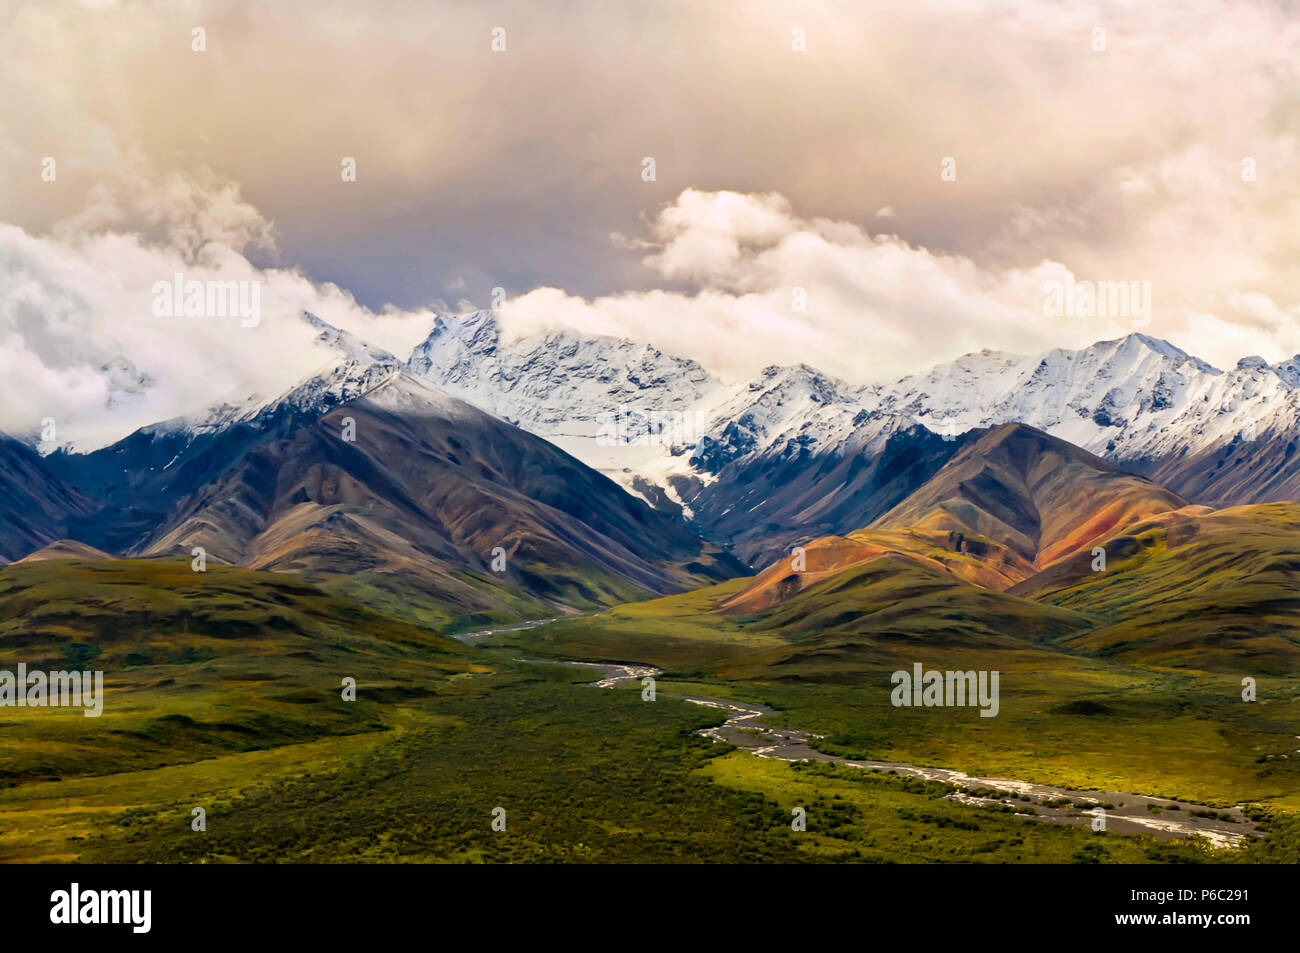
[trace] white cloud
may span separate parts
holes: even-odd
[[[911,245],[893,234],[872,234],[851,223],[799,218],[782,196],[686,190],[651,223],[649,240],[622,240],[623,247],[654,249],[642,262],[664,279],[693,285],[693,291],[635,291],[586,299],[546,287],[510,300],[501,311],[502,323],[513,336],[564,327],[649,341],[669,352],[690,355],[725,376],[748,377],[766,365],[805,362],[857,383],[892,379],[985,347],[1027,354],[1055,347],[1077,347],[1138,331],[1165,336],[1208,361],[1230,364],[1248,352],[1276,361],[1300,351],[1300,305],[1281,306],[1264,292],[1231,291],[1221,297],[1217,314],[1185,306],[1216,278],[1196,273],[1176,284],[1179,265],[1134,256],[1133,270],[1114,275],[1078,276],[1062,263],[1044,260],[1032,268],[989,269],[967,258]],[[1154,316],[1048,317],[1044,310],[1045,284],[1086,280],[1152,281]],[[1250,279],[1250,267],[1228,258],[1217,278]],[[1151,221],[1151,229],[1172,229],[1171,222]],[[1198,232],[1186,238],[1190,246],[1200,240]],[[1160,291],[1176,291],[1161,302]],[[1232,288],[1234,280],[1213,287]]]
[[[1047,317],[1043,308],[1045,284],[1075,278],[1065,264],[1045,260],[1030,268],[989,269],[964,256],[941,253],[846,222],[800,216],[783,195],[687,190],[650,220],[646,237],[620,240],[665,287],[586,298],[555,288],[540,288],[506,301],[499,314],[508,336],[564,328],[648,341],[671,353],[693,357],[723,377],[746,378],[767,365],[805,362],[856,383],[896,378],[985,347],[1023,353],[1060,346],[1077,347],[1138,329],[1159,335],[1222,367],[1251,352],[1275,361],[1300,351],[1300,308],[1259,291],[1232,291],[1215,311],[1155,306],[1156,320],[1138,325],[1126,318]],[[260,268],[213,234],[238,244],[273,245],[274,231],[231,184],[204,178],[171,183],[172,202],[153,210],[128,190],[64,221],[56,236],[34,236],[15,226],[0,226],[0,352],[5,358],[4,400],[0,404],[0,430],[31,434],[47,416],[59,423],[59,440],[87,450],[144,425],[253,393],[277,395],[331,359],[299,316],[304,309],[402,357],[426,334],[434,316],[430,310],[374,312],[359,305],[347,291],[288,268]],[[263,318],[255,329],[240,327],[238,318],[157,317],[152,313],[153,284],[178,274],[189,280],[260,281]],[[157,240],[113,229],[127,221],[157,234]]]
[[[805,362],[852,381],[863,382],[901,376],[970,351],[991,348],[1021,351],[1063,345],[1078,346],[1133,330],[1123,323],[1098,319],[1050,319],[1042,312],[1043,282],[1064,279],[1066,268],[1048,262],[1028,270],[986,271],[968,259],[917,248],[892,235],[873,235],[850,223],[798,218],[782,196],[686,190],[652,222],[650,246],[656,249],[643,263],[670,281],[690,280],[696,290],[631,292],[587,300],[553,288],[542,288],[508,301],[501,311],[501,322],[512,336],[562,327],[647,340],[670,352],[689,355],[725,376],[747,377],[768,364]]]
[[[333,284],[313,282],[295,269],[257,267],[231,245],[270,244],[272,229],[251,206],[241,200],[237,186],[210,178],[169,177],[160,183],[139,182],[139,189],[97,192],[88,210],[62,222],[55,236],[37,237],[13,225],[0,225],[0,348],[4,369],[0,430],[27,435],[47,417],[55,419],[59,441],[88,449],[122,437],[141,426],[254,393],[277,395],[330,361],[331,355],[314,344],[315,333],[299,316],[305,310],[402,356],[426,333],[434,315],[429,311],[373,313]],[[254,327],[242,327],[238,317],[157,317],[153,311],[155,282],[171,282],[178,272],[187,281],[258,281],[262,320]],[[113,230],[123,221],[158,234],[156,242],[138,233]]]
[[[313,361],[293,314],[307,307],[400,353],[416,337],[436,296],[484,306],[496,285],[516,293],[502,316],[517,332],[566,324],[648,340],[740,377],[768,363],[809,362],[857,381],[900,375],[973,349],[1077,346],[1132,330],[1122,322],[1043,317],[1042,282],[1065,278],[1151,281],[1155,318],[1144,328],[1222,366],[1249,352],[1277,361],[1300,350],[1300,99],[1300,19],[1287,4],[1265,0],[872,0],[719,5],[631,0],[568,18],[511,0],[455,5],[385,3],[363,13],[342,0],[188,4],[180,11],[153,4],[18,2],[0,37],[0,87],[23,90],[0,113],[0,221],[19,227],[0,229],[0,430],[28,429],[47,414],[72,419],[88,433],[196,409],[239,388],[275,389]],[[181,265],[192,277],[254,277],[263,282],[264,320],[251,336],[238,327],[155,320],[145,310],[150,286]],[[155,382],[138,397],[110,390],[131,372],[100,370],[120,356]],[[369,303],[397,301],[415,310],[375,313],[318,276],[331,277]],[[510,23],[510,53],[491,54],[487,30]],[[341,155],[358,156],[359,181],[343,186],[337,173]],[[188,32],[197,21],[209,27],[209,52],[193,53]],[[808,27],[808,53],[789,52],[791,22]],[[39,181],[40,159],[58,157],[58,183]],[[940,181],[939,158],[957,157],[958,181]],[[641,181],[639,158],[656,156],[658,181]],[[1242,180],[1242,158],[1255,159],[1257,180]],[[1106,29],[1106,51],[1093,51],[1095,27]],[[807,311],[794,310],[794,289],[807,292]]]
[[[219,243],[240,252],[249,247],[275,251],[274,225],[241,196],[238,183],[223,181],[205,165],[190,174],[174,169],[162,175],[154,174],[142,156],[136,152],[118,175],[90,188],[85,207],[72,216],[54,223],[51,230],[55,236],[76,242],[90,235],[123,232],[156,238],[191,259],[210,243]]]

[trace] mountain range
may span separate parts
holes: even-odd
[[[308,316],[338,357],[332,366],[278,397],[230,401],[203,413],[160,423],[91,453],[54,452],[44,457],[6,437],[3,465],[6,505],[18,518],[5,521],[0,556],[11,562],[63,536],[121,557],[190,556],[197,546],[214,562],[256,569],[290,571],[405,614],[429,613],[435,621],[509,618],[608,604],[734,576],[744,569],[734,559],[549,443],[407,374],[402,362]]]
[[[742,588],[716,600],[715,613],[743,621],[749,631],[778,632],[791,646],[761,659],[770,674],[815,658],[839,671],[880,663],[882,653],[910,656],[947,647],[1000,651],[1029,643],[1071,653],[1160,666],[1286,674],[1300,664],[1300,504],[1257,504],[1216,510],[1196,504],[1066,442],[1021,424],[1006,424],[973,433],[947,464],[878,520],[846,534],[816,538],[774,561]]]
[[[739,605],[773,604],[791,595],[789,582],[767,579],[772,566],[802,545],[817,575],[889,552],[987,590],[1009,591],[1141,520],[1294,498],[1300,491],[1300,357],[1275,366],[1249,357],[1226,373],[1146,334],[1028,358],[985,350],[889,384],[855,386],[803,365],[768,368],[750,382],[724,383],[696,362],[628,340],[562,331],[509,339],[489,311],[436,319],[427,338],[403,359],[305,313],[323,356],[321,370],[280,395],[240,394],[204,411],[151,425],[88,453],[66,448],[42,455],[28,442],[0,434],[0,561],[13,562],[62,540],[125,557],[189,556],[196,546],[220,564],[299,573],[324,586],[439,621],[518,618],[673,592],[767,567]]]
[[[478,312],[454,321],[442,319],[412,355],[408,368],[436,385],[552,441],[666,512],[683,516],[701,533],[751,564],[764,562],[800,539],[850,531],[883,514],[942,466],[958,450],[960,434],[1005,423],[1024,423],[1155,481],[1194,502],[1214,506],[1287,500],[1300,496],[1300,356],[1276,365],[1245,357],[1231,371],[1221,371],[1162,340],[1138,333],[1075,351],[1059,349],[1031,357],[984,350],[889,384],[854,386],[804,365],[769,367],[753,380],[727,385],[696,363],[630,341],[561,331],[505,341],[491,312]],[[647,432],[666,418],[691,439],[678,440]],[[609,417],[630,423],[609,440]]]

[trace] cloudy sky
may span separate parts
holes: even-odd
[[[27,432],[46,416],[86,426],[110,413],[118,430],[198,408],[234,392],[286,387],[320,361],[296,313],[305,307],[400,353],[423,337],[434,314],[489,306],[494,288],[506,289],[500,317],[514,335],[560,326],[631,336],[697,359],[724,376],[743,377],[768,364],[804,361],[856,382],[894,378],[983,347],[1028,352],[1142,331],[1166,338],[1221,367],[1251,353],[1276,361],[1300,352],[1300,16],[1286,0],[836,0],[548,2],[190,2],[0,0],[0,268],[0,431]],[[181,271],[187,279],[260,280],[262,322],[163,317],[151,313],[152,285]],[[1046,315],[1045,287],[1067,281],[1150,281],[1151,318]],[[342,181],[343,158],[356,160],[356,181]]]

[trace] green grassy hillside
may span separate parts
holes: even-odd
[[[1091,569],[1092,556],[1084,554],[1012,589],[1013,593],[1085,615],[1093,621],[1089,631],[1063,640],[1074,651],[1166,666],[1277,675],[1300,672],[1300,504],[1279,503],[1235,508],[1171,524],[1149,523],[1106,542],[1107,568],[1099,573]]]
[[[31,670],[101,670],[104,674],[104,714],[87,718],[79,708],[0,708],[0,785],[41,778],[86,776],[191,761],[223,754],[381,728],[381,699],[428,695],[452,679],[487,670],[465,647],[434,632],[384,615],[289,576],[216,566],[194,574],[188,562],[157,560],[79,562],[55,559],[0,568],[0,669],[14,671],[20,661]],[[357,701],[349,704],[341,698],[343,677],[357,680]]]

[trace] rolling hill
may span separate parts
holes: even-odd
[[[1094,571],[1085,555],[1066,560],[1012,588],[1011,594],[1078,612],[1094,620],[1089,631],[1061,641],[1065,649],[1138,662],[1188,668],[1229,668],[1249,674],[1290,674],[1300,668],[1300,504],[1276,503],[1203,512],[1180,519],[1146,521],[1106,541],[1107,563],[1105,571]]]
[[[80,708],[6,708],[0,734],[0,785],[51,777],[85,776],[192,761],[224,753],[269,748],[325,736],[379,730],[378,705],[405,697],[422,697],[446,687],[453,677],[488,671],[464,646],[429,629],[394,618],[290,576],[215,565],[203,573],[193,573],[188,560],[59,560],[18,563],[0,569],[0,668],[12,672],[20,661],[31,671],[98,670],[104,673],[103,714],[87,719]],[[345,702],[340,693],[345,676],[357,680],[357,701]]]

